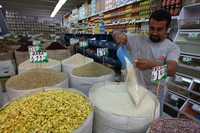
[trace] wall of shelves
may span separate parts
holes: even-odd
[[[39,19],[44,19],[37,16],[22,16],[17,13],[18,12],[11,11],[7,11],[6,14],[6,19],[8,27],[10,32],[19,33],[28,33],[32,34],[39,33],[57,33],[61,32],[61,24],[58,22],[51,21],[47,20],[42,20],[42,21]]]

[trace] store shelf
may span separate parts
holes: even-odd
[[[139,2],[141,1],[139,0],[135,0],[137,1],[133,1],[126,3],[126,4],[115,7],[101,12],[99,12],[93,15],[91,15],[83,19],[79,19],[81,20],[84,20],[92,17],[97,16],[97,15],[106,13],[120,8],[125,7],[132,4]]]

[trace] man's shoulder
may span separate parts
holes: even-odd
[[[175,51],[173,50],[180,51],[180,49],[178,45],[174,42],[168,39],[166,39],[165,44],[166,46],[167,44],[167,49],[170,51]]]

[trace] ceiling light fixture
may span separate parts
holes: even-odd
[[[52,18],[55,17],[55,16],[61,8],[65,3],[67,0],[59,0],[56,6],[51,14],[50,18],[51,16]]]
[[[0,5],[0,8],[2,8],[2,5]]]

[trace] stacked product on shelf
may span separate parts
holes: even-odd
[[[68,89],[66,90],[62,90],[59,88],[46,88],[43,90],[57,90],[53,91],[42,92],[24,97],[11,102],[3,107],[0,111],[0,132],[12,132],[17,130],[19,132],[51,132],[70,133],[74,132],[75,133],[92,133],[93,119],[93,108],[89,99],[81,93],[77,91]]]
[[[162,0],[162,8],[167,9],[165,10],[169,11],[172,16],[176,16],[179,15],[180,12],[182,7],[182,0]]]
[[[68,78],[64,73],[58,72],[55,71],[51,69],[46,69],[38,68],[36,69],[32,69],[28,71],[18,75],[11,77],[6,83],[6,88],[9,99],[10,100],[12,100],[23,96],[28,95],[39,92],[43,91],[43,88],[41,87],[51,87],[51,86],[64,88],[67,87],[68,87]]]

